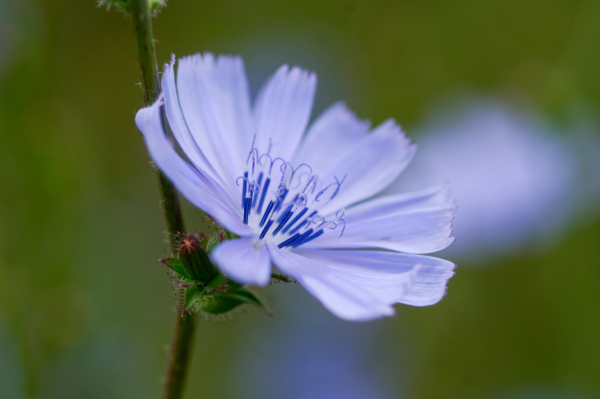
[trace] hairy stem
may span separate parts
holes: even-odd
[[[135,31],[138,48],[138,54],[144,91],[145,104],[149,105],[156,101],[160,92],[160,84],[153,39],[151,15],[147,0],[130,0],[130,9]],[[163,398],[168,399],[181,399],[192,345],[195,326],[195,320],[189,313],[182,316],[177,312],[177,317],[174,336],[172,341],[170,358],[167,372]],[[177,241],[177,233],[185,231],[184,225],[177,192],[172,184],[163,173],[157,170],[157,174],[162,206],[166,221],[169,240],[173,254],[176,255]],[[165,133],[167,130],[164,114],[163,119]]]

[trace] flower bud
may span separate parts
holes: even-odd
[[[192,235],[185,235],[181,234],[179,238],[179,258],[187,274],[195,280],[208,285],[219,273],[215,266],[211,263],[205,250],[196,236]]]

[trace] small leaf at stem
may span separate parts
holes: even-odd
[[[170,268],[182,277],[188,280],[192,279],[191,278],[188,274],[183,266],[183,265],[179,259],[172,257],[174,258],[169,258],[161,259],[160,262],[166,266]]]
[[[270,316],[274,318],[274,314],[266,307],[262,303],[256,296],[242,287],[241,287],[222,294],[216,295],[214,297],[203,300],[196,303],[197,309],[212,314],[220,314],[228,312],[236,308],[241,305],[250,304],[255,306],[262,310]]]

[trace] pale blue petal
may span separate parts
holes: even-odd
[[[375,290],[367,287],[373,284],[377,285],[380,280],[377,276],[372,280],[356,278],[356,274],[348,273],[340,268],[332,267],[326,263],[315,261],[309,258],[269,245],[269,251],[273,261],[280,270],[292,276],[330,311],[335,315],[343,319],[353,321],[366,321],[394,314],[394,309],[390,306],[392,302],[383,300],[382,295],[375,294]],[[399,291],[403,290],[403,284],[392,289]]]
[[[336,103],[324,111],[310,126],[293,159],[294,166],[305,163],[311,166],[315,173],[322,173],[333,168],[337,163],[341,161],[368,132],[370,128],[370,122],[359,120],[347,107],[344,103]]]
[[[191,166],[178,155],[165,135],[162,126],[160,114],[162,103],[162,97],[153,105],[139,110],[135,118],[136,124],[143,134],[151,157],[159,169],[163,171],[181,193],[193,204],[209,214],[230,231],[242,236],[252,235],[252,229],[241,222],[241,209],[229,206],[228,196],[223,192],[221,188],[196,169]]]
[[[308,248],[380,248],[403,252],[419,254],[436,252],[445,248],[455,240],[451,235],[452,208],[433,208],[417,211],[411,211],[377,219],[368,219],[361,222],[348,223],[342,236],[340,237],[341,229],[328,230],[318,239],[304,245]]]
[[[325,265],[330,269],[335,268],[339,270],[338,275],[342,278],[352,277],[361,288],[384,300],[416,306],[426,306],[436,304],[445,295],[447,282],[454,274],[455,265],[448,261],[433,257],[418,255],[379,251],[325,250],[296,249],[299,255],[310,259],[318,264]],[[402,277],[412,279],[407,282],[403,282]],[[395,285],[399,287],[394,290]],[[386,283],[387,278],[390,282]]]
[[[244,238],[240,239],[227,240],[215,247],[211,253],[211,258],[220,270],[235,281],[244,284],[249,284],[263,286],[267,284],[270,280],[271,272],[271,261],[269,256],[269,252],[263,243],[252,238]]]
[[[243,175],[243,167],[251,145],[246,142],[253,137],[253,124],[249,114],[249,102],[246,82],[241,61],[225,57],[216,62],[211,54],[202,55],[198,54],[179,59],[177,75],[177,89],[180,107],[189,130],[208,162],[221,177],[226,184],[226,189],[233,197],[242,192],[236,185],[236,178]],[[245,136],[245,129],[251,129]]]
[[[163,91],[165,106],[165,110],[170,127],[180,147],[191,162],[201,170],[204,174],[209,176],[222,187],[226,186],[228,182],[223,179],[206,158],[202,150],[199,146],[194,137],[190,132],[182,113],[176,88],[174,67],[175,61],[173,60],[170,65],[166,64],[162,75],[161,84]],[[230,191],[228,195],[234,195]]]
[[[210,53],[205,53],[199,60],[197,68],[199,108],[196,112],[199,112],[206,128],[213,148],[219,160],[230,173],[229,184],[233,184],[236,178],[243,175],[248,155],[250,151],[254,135],[254,122],[251,112],[249,91],[243,62],[241,58],[221,55],[217,59]]]
[[[450,198],[449,190],[444,186],[433,189],[414,193],[386,196],[373,199],[347,209],[344,216],[345,224],[343,235],[340,228],[333,230],[327,230],[320,238],[303,245],[308,248],[379,248],[417,254],[436,252],[445,248],[453,242],[454,238],[450,237],[452,230],[452,223],[455,206]]]
[[[455,202],[451,194],[451,190],[449,184],[443,184],[422,190],[403,193],[397,193],[376,197],[347,209],[347,214],[354,220],[361,220],[376,217],[380,217],[397,213],[428,208],[455,206]]]
[[[183,116],[191,134],[201,150],[209,164],[218,172],[224,181],[230,176],[224,170],[214,150],[206,127],[199,111],[201,102],[199,91],[200,84],[199,74],[201,59],[201,54],[191,55],[178,60],[177,77],[176,83],[180,106]]]
[[[416,145],[410,144],[410,140],[404,136],[399,126],[395,124],[393,120],[388,120],[380,125],[364,138],[356,143],[354,147],[338,164],[328,171],[319,171],[320,176],[332,180],[334,176],[341,180],[345,178],[338,195],[319,212],[325,215],[335,212],[339,209],[346,207],[375,195],[393,182],[411,160],[416,150]]]
[[[312,109],[317,80],[316,74],[295,67],[290,70],[284,65],[267,81],[259,93],[254,110],[255,121],[257,129],[257,147],[262,152],[267,152],[270,141],[272,145],[271,154],[273,158],[280,157],[287,161],[290,161],[305,131]]]

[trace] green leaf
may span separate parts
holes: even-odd
[[[255,295],[243,288],[238,288],[234,290],[197,302],[197,309],[212,314],[220,314],[228,312],[236,308],[241,305],[248,304],[254,305],[269,315],[274,317],[274,314],[257,299]]]
[[[240,288],[230,293],[239,298],[244,298],[248,303],[253,305],[257,307],[272,317],[276,317],[275,316],[272,311],[265,306],[254,294],[244,288]]]
[[[191,280],[191,278],[188,274],[183,266],[182,262],[177,258],[164,258],[166,259],[161,259],[160,262],[170,268],[178,274],[184,278],[188,280]]]

